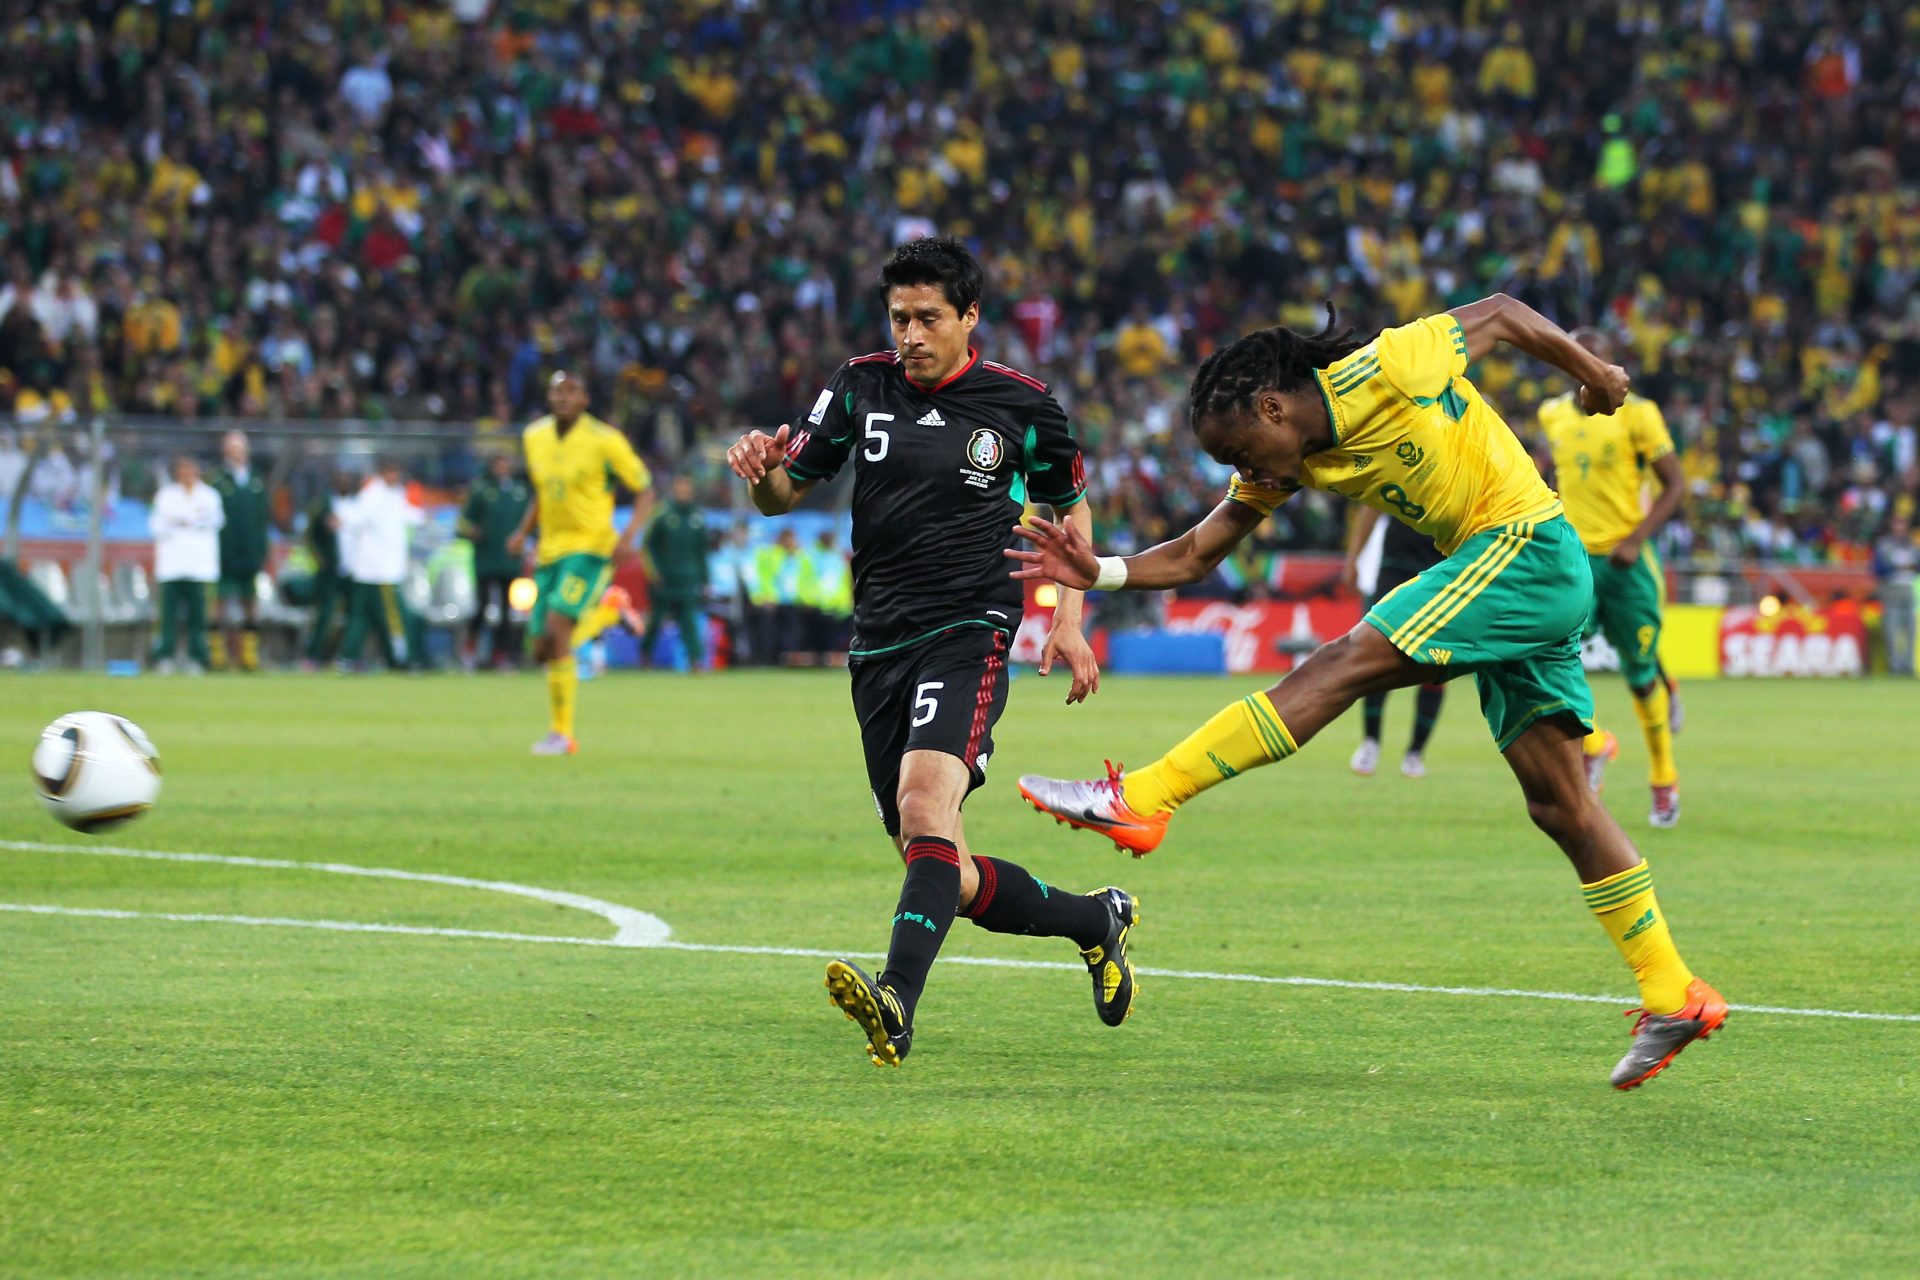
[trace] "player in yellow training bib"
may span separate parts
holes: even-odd
[[[622,432],[587,413],[588,396],[579,378],[563,371],[552,376],[548,398],[550,413],[525,428],[523,444],[533,500],[520,527],[508,541],[508,550],[517,555],[538,520],[538,566],[535,577],[538,593],[529,623],[534,655],[546,667],[551,713],[550,733],[532,747],[536,755],[572,755],[578,750],[573,731],[579,677],[573,652],[618,613],[596,609],[618,562],[630,558],[651,506],[651,476]],[[615,481],[637,495],[625,534],[615,531]]]
[[[1672,828],[1679,819],[1678,779],[1672,739],[1679,720],[1676,690],[1659,663],[1665,578],[1649,540],[1678,509],[1685,491],[1682,469],[1662,415],[1653,401],[1631,394],[1612,415],[1588,414],[1571,393],[1544,402],[1537,419],[1551,450],[1555,480],[1568,515],[1587,552],[1595,585],[1589,629],[1599,629],[1618,654],[1648,746],[1652,799],[1648,822],[1656,828]],[[1607,762],[1619,751],[1613,735],[1596,728],[1583,745],[1589,783],[1598,792]],[[1600,360],[1611,357],[1606,336],[1583,328],[1572,336]],[[1651,477],[1658,491],[1650,508],[1643,508],[1642,493]]]
[[[1585,901],[1635,973],[1644,1007],[1629,1051],[1610,1074],[1616,1088],[1636,1088],[1725,1021],[1728,1006],[1680,957],[1655,897],[1649,867],[1585,782],[1581,748],[1592,709],[1578,651],[1594,588],[1586,551],[1522,446],[1465,375],[1468,364],[1502,341],[1561,369],[1579,385],[1579,401],[1590,413],[1612,413],[1626,400],[1628,374],[1578,345],[1560,328],[1512,297],[1499,295],[1384,332],[1364,345],[1332,326],[1313,336],[1275,327],[1246,335],[1201,364],[1190,392],[1190,421],[1200,448],[1236,470],[1227,498],[1193,529],[1132,557],[1098,557],[1082,535],[1042,520],[1023,531],[1035,549],[1006,553],[1025,565],[1015,577],[1046,578],[1071,588],[1161,590],[1202,580],[1290,494],[1311,485],[1375,507],[1432,538],[1446,557],[1379,601],[1350,633],[1318,649],[1280,684],[1231,705],[1146,769],[1085,782],[1026,776],[1020,790],[1035,807],[1077,827],[1099,831],[1138,856],[1158,846],[1175,811],[1202,790],[1290,755],[1366,693],[1472,672],[1490,730],[1520,784],[1531,819],[1563,849],[1579,876]]]

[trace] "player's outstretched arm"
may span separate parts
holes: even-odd
[[[796,481],[783,465],[789,448],[791,428],[784,423],[773,436],[758,429],[747,432],[730,447],[727,454],[728,464],[736,475],[749,483],[750,496],[757,510],[764,515],[780,515],[793,510],[812,487],[812,482]]]
[[[1573,340],[1561,327],[1521,301],[1504,294],[1496,294],[1450,312],[1463,329],[1469,361],[1479,359],[1501,341],[1558,368],[1579,383],[1579,401],[1586,413],[1611,414],[1625,401],[1630,379],[1624,368],[1603,361]]]
[[[1036,518],[1028,525],[1016,526],[1016,532],[1033,545],[1031,550],[1011,548],[1004,554],[1021,563],[1011,574],[1017,579],[1049,579],[1064,587],[1085,590],[1162,590],[1203,581],[1234,547],[1260,524],[1265,515],[1239,502],[1223,501],[1199,524],[1175,538],[1130,557],[1098,557],[1087,539],[1076,530]]]

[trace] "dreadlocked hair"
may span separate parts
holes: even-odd
[[[1190,424],[1196,428],[1202,420],[1218,415],[1237,415],[1250,409],[1261,391],[1288,392],[1311,380],[1314,370],[1326,367],[1361,347],[1351,326],[1337,329],[1338,317],[1332,303],[1326,303],[1327,323],[1319,333],[1308,336],[1280,326],[1250,332],[1208,357],[1197,370],[1190,392]]]

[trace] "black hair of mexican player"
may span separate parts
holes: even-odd
[[[978,260],[959,240],[949,237],[922,237],[899,245],[883,266],[881,272],[881,288],[883,303],[890,289],[900,286],[938,285],[957,313],[963,316],[982,299],[985,273]]]
[[[1262,391],[1289,392],[1310,381],[1315,370],[1326,367],[1364,345],[1355,339],[1352,327],[1339,328],[1336,309],[1328,302],[1326,326],[1317,334],[1307,335],[1279,326],[1250,332],[1206,358],[1197,371],[1190,390],[1190,426],[1196,431],[1202,421],[1222,414],[1232,419],[1250,410]]]

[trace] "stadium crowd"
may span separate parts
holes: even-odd
[[[1436,0],[1219,3],[807,0],[558,3],[208,0],[191,6],[75,0],[0,0],[11,69],[0,81],[0,396],[23,426],[91,412],[472,422],[480,450],[538,411],[543,375],[564,364],[592,378],[598,410],[670,471],[703,441],[794,413],[845,355],[886,343],[871,291],[874,265],[894,242],[933,229],[975,242],[993,271],[982,344],[1052,381],[1090,447],[1103,524],[1146,542],[1216,498],[1220,476],[1197,468],[1180,412],[1190,367],[1226,337],[1272,321],[1317,328],[1324,298],[1369,329],[1500,289],[1623,338],[1641,390],[1660,401],[1685,453],[1697,552],[1809,561],[1867,559],[1876,539],[1910,546],[1920,379],[1920,8],[1871,0]],[[1237,573],[1257,578],[1285,550],[1338,545],[1340,512],[1315,499],[1287,507]],[[1525,364],[1486,360],[1474,377],[1517,426],[1555,386]]]

